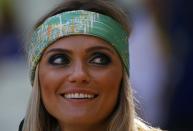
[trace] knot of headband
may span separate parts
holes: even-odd
[[[127,71],[128,71],[128,54],[129,56],[128,49],[128,35],[121,25],[110,17],[94,12],[82,10],[77,10],[73,11],[70,11],[61,13],[51,17],[44,21],[44,23],[37,28],[34,32],[32,36],[32,39],[29,48],[29,58],[30,74],[32,86],[34,80],[36,67],[40,59],[43,52],[46,48],[52,44],[57,40],[65,36],[74,35],[88,35],[95,36],[101,38],[105,40],[114,47],[121,57]]]

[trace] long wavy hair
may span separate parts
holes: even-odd
[[[40,91],[38,74],[39,70],[38,66],[37,65],[36,70],[35,77],[29,103],[25,117],[23,128],[23,131],[59,131],[60,129],[57,120],[48,113],[45,108],[41,98],[41,93]],[[97,12],[111,17],[120,23],[125,29],[128,33],[129,35],[131,29],[129,24],[128,19],[125,14],[121,9],[110,2],[106,0],[70,0],[62,3],[44,17],[35,25],[34,29],[35,29],[40,25],[48,18],[62,12],[74,10],[85,10]],[[118,101],[113,113],[111,114],[110,119],[108,126],[108,131],[133,131],[135,127],[134,126],[135,113],[134,106],[133,97],[129,80],[129,76],[127,71],[126,71],[125,67],[123,67],[124,71],[120,89],[119,94]]]

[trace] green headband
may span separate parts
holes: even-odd
[[[39,61],[44,50],[53,43],[60,38],[71,35],[78,35],[82,34],[94,36],[101,38],[105,40],[115,48],[121,57],[127,71],[128,71],[128,35],[127,33],[120,24],[111,18],[107,16],[94,12],[82,10],[76,10],[74,11],[70,11],[61,13],[56,15],[49,18],[41,25],[35,30],[32,36],[32,40],[29,49],[29,60],[30,72],[31,82],[33,86],[33,84],[35,73],[36,67]]]

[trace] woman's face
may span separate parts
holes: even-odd
[[[88,125],[97,126],[104,123],[108,118],[113,111],[116,105],[118,97],[121,82],[123,74],[122,73],[122,65],[119,57],[113,48],[105,41],[99,38],[90,36],[78,35],[76,36],[71,36],[60,39],[50,46],[45,50],[40,62],[39,69],[39,79],[40,83],[41,95],[45,107],[50,114],[58,120],[60,124],[65,125]]]

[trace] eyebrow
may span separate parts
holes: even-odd
[[[90,52],[94,50],[106,50],[112,54],[115,55],[115,52],[107,47],[101,46],[93,46],[95,47],[91,47],[87,49],[86,48],[86,52]]]
[[[91,47],[85,50],[86,52],[90,52],[94,50],[106,50],[112,54],[115,55],[115,52],[112,50],[106,47],[102,46],[93,46],[95,47]],[[44,54],[48,54],[52,52],[64,52],[69,54],[73,53],[71,51],[67,49],[58,48],[55,48],[51,49],[45,52]]]
[[[70,55],[71,51],[70,50],[59,48],[55,48],[51,49],[45,52],[44,54],[48,54],[52,52],[62,52],[69,53]]]

